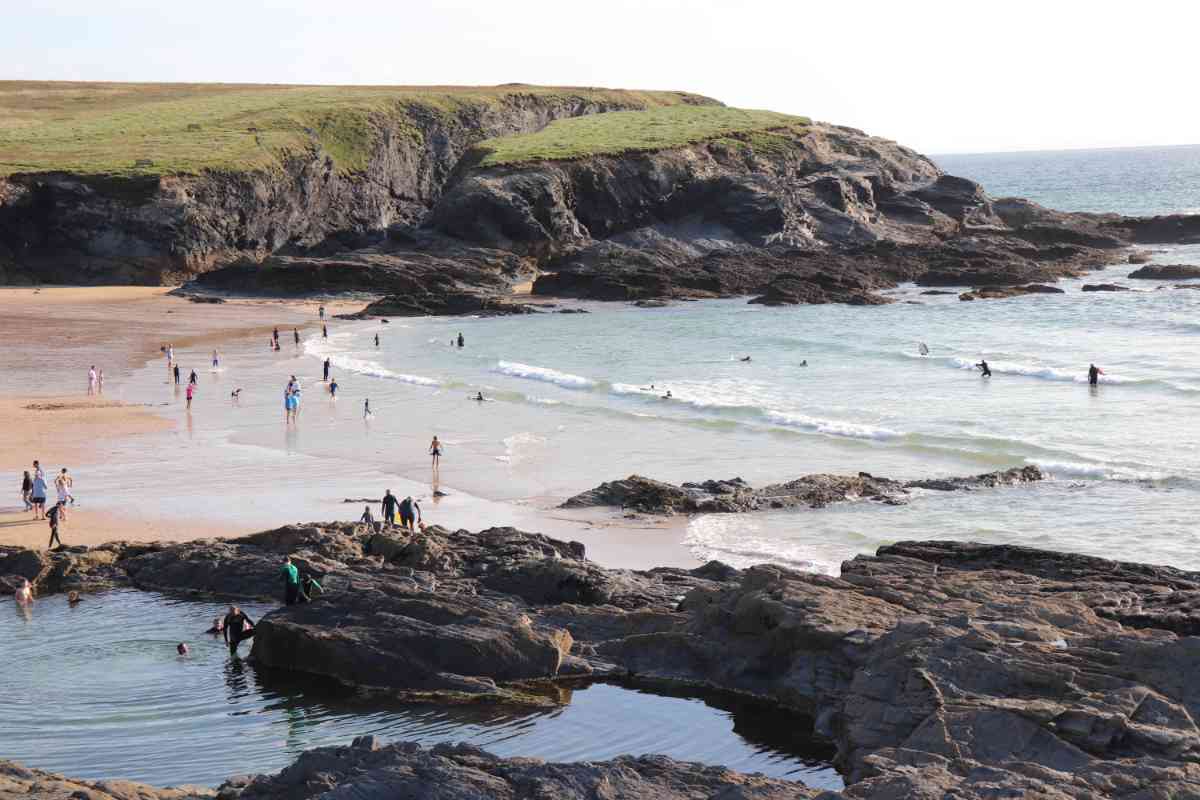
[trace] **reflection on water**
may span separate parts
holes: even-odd
[[[72,609],[61,596],[38,601],[30,613],[0,613],[0,700],[6,713],[0,757],[83,778],[123,777],[161,785],[189,783],[215,785],[232,774],[278,771],[305,748],[344,743],[361,734],[429,743],[464,740],[505,756],[532,756],[558,761],[599,760],[622,754],[657,753],[835,788],[842,782],[827,763],[833,752],[807,740],[808,721],[742,701],[677,692],[650,694],[631,687],[597,684],[567,692],[569,703],[561,708],[536,710],[479,705],[453,707],[403,704],[364,698],[330,684],[288,673],[260,670],[244,660],[231,660],[222,642],[202,633],[224,609],[222,605],[130,591],[116,591],[89,597]],[[272,607],[250,604],[242,606],[255,621]],[[174,649],[181,640],[190,644],[191,656],[179,657]]]

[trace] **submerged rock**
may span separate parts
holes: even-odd
[[[1000,299],[1005,299],[1034,294],[1061,294],[1065,291],[1060,288],[1038,284],[1031,284],[1019,286],[984,286],[959,295],[959,300],[966,301]]]
[[[1099,284],[1084,284],[1081,290],[1084,292],[1120,292],[1131,291],[1130,287],[1127,287],[1119,284],[1105,283]]]
[[[1200,265],[1178,264],[1171,265],[1149,265],[1141,268],[1129,274],[1127,278],[1134,279],[1165,280],[1178,280],[1200,278]]]

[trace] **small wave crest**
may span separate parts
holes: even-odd
[[[1015,362],[994,361],[988,363],[989,369],[994,373],[1027,377],[1044,380],[1060,382],[1087,383],[1086,370],[1080,372],[1068,371],[1051,367],[1032,365]],[[1100,383],[1114,385],[1141,384],[1149,381],[1122,376],[1105,374],[1099,377]],[[958,369],[967,370],[977,370],[976,361],[957,357],[948,360],[949,364]]]
[[[1052,477],[1063,479],[1096,480],[1111,480],[1135,482],[1155,482],[1169,480],[1174,476],[1160,471],[1131,469],[1100,463],[1072,462],[1063,462],[1044,460],[1031,461]]]
[[[769,421],[782,426],[812,431],[828,435],[859,439],[882,441],[894,440],[903,437],[902,433],[882,427],[843,421],[821,419],[802,414],[776,411],[766,411],[763,416]]]
[[[580,390],[596,387],[596,382],[588,378],[563,372],[549,368],[525,364],[517,362],[499,361],[495,368],[496,372],[517,378],[540,381],[554,384],[564,388]]]

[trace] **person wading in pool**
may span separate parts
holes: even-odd
[[[229,647],[231,655],[236,656],[239,643],[254,636],[254,624],[237,606],[231,605],[228,614],[224,617],[222,634]]]
[[[285,603],[290,606],[298,602],[300,591],[300,577],[298,569],[292,562],[290,556],[287,556],[281,571],[285,586]]]

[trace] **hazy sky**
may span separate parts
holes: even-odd
[[[1194,97],[1200,2],[1122,2],[930,0],[766,2],[759,0],[598,0],[594,3],[494,0],[409,3],[398,0],[44,0],[4,0],[0,7],[4,42],[0,78],[138,81],[194,81],[395,84],[489,84],[512,82],[690,90],[739,106],[780,110],[859,127],[930,153],[1200,143],[1200,107]]]

